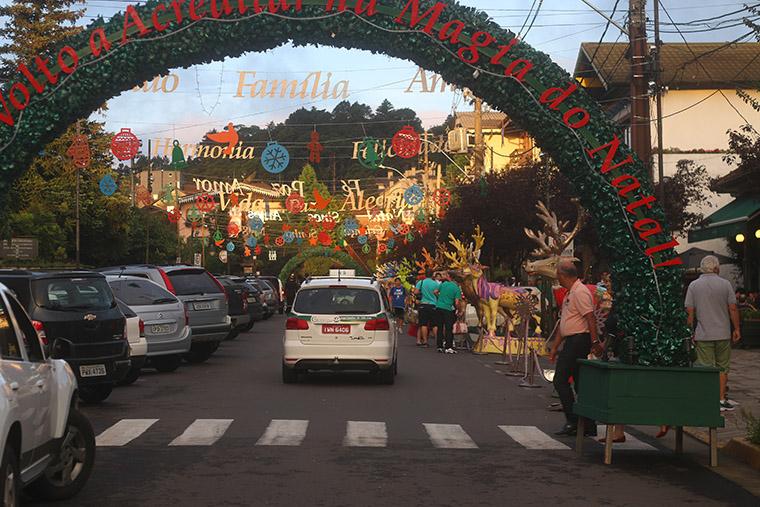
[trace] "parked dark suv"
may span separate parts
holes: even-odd
[[[59,272],[47,273],[13,270],[0,270],[0,281],[15,293],[20,302],[25,306],[36,330],[45,344],[51,346],[55,343],[58,357],[67,361],[77,377],[80,398],[87,402],[97,402],[105,400],[110,394],[114,385],[125,377],[130,368],[128,340],[125,331],[125,317],[118,308],[110,287],[103,275],[91,272]]]
[[[216,279],[220,282],[225,289],[228,297],[228,315],[230,316],[232,328],[227,336],[228,340],[235,339],[240,333],[251,329],[248,325],[252,322],[248,307],[248,289],[244,283],[245,279],[237,279],[234,277],[216,275]]]

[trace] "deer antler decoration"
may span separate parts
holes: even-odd
[[[560,256],[575,238],[582,228],[585,222],[585,212],[577,199],[573,199],[578,214],[575,227],[572,231],[568,232],[569,222],[565,221],[560,221],[555,212],[550,212],[543,202],[539,201],[536,207],[538,211],[537,216],[544,224],[543,231],[536,232],[526,228],[524,230],[527,236],[540,246],[530,254],[535,257],[545,257]]]

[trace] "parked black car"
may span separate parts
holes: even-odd
[[[80,399],[87,402],[97,402],[105,400],[110,394],[115,384],[125,378],[130,369],[129,349],[125,328],[125,317],[119,309],[105,277],[98,273],[81,271],[44,273],[19,270],[0,270],[0,281],[15,292],[20,302],[25,306],[35,328],[44,343],[49,347],[56,343],[57,356],[68,361],[77,378]]]
[[[248,308],[248,291],[244,284],[236,280],[236,277],[226,276],[216,276],[217,280],[223,285],[228,297],[228,314],[232,322],[232,327],[226,339],[230,340],[236,338],[240,332],[249,329],[248,324],[251,323],[251,317]]]
[[[240,283],[244,286],[247,292],[248,311],[251,318],[251,320],[247,327],[244,331],[250,331],[253,327],[255,322],[263,320],[266,310],[263,301],[263,296],[260,290],[254,285],[250,283],[243,277],[231,277],[235,282]]]

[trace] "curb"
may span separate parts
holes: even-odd
[[[718,442],[718,449],[723,453],[735,459],[745,463],[754,469],[760,470],[760,446],[750,443],[746,438],[740,437],[736,437],[727,442]],[[695,428],[688,427],[684,427],[684,433],[709,446],[709,437],[708,433]]]
[[[750,443],[746,438],[738,437],[740,438],[735,438],[728,442],[722,449],[724,453],[736,459],[744,462],[756,470],[760,470],[760,446]]]

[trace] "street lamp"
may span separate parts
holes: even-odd
[[[736,235],[735,239],[737,243],[744,243],[746,239],[745,235],[741,233],[740,233]]]
[[[757,229],[755,232],[755,237],[758,239],[760,239],[760,229]]]

